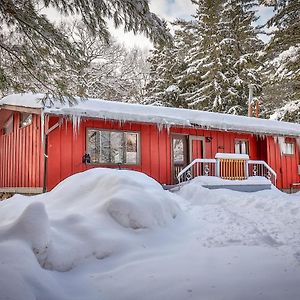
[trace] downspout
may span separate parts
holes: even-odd
[[[44,111],[42,108],[41,117],[41,137],[43,153],[44,168],[43,169],[43,193],[47,192],[47,177],[48,159],[48,137],[45,132],[45,116]]]

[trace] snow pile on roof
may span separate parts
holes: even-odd
[[[23,300],[82,300],[116,299],[121,300],[141,299],[146,300],[219,299],[268,300],[298,300],[300,292],[300,195],[286,195],[275,189],[248,194],[226,190],[209,190],[203,187],[195,180],[184,186],[176,195],[162,189],[159,184],[145,175],[130,171],[96,169],[70,177],[50,193],[33,197],[16,196],[0,203],[0,299]]]
[[[43,108],[44,104],[43,106],[42,99],[46,98],[45,97],[45,94],[44,94],[43,94],[23,93],[25,94],[12,94],[7,96],[0,99],[0,106],[3,105],[8,105],[25,107],[30,108]]]
[[[57,115],[68,115],[77,118],[88,117],[124,121],[132,121],[159,124],[169,127],[173,125],[188,126],[197,126],[214,129],[229,130],[262,134],[292,135],[296,136],[300,136],[300,124],[298,124],[261,119],[217,113],[185,109],[141,105],[137,104],[133,104],[111,101],[106,101],[98,99],[89,99],[85,101],[80,101],[77,105],[71,106],[68,104],[62,104],[57,102],[52,106],[44,106],[44,112]],[[37,103],[41,99],[41,95],[32,95],[32,102],[31,106],[28,94],[17,95],[5,97],[0,102],[0,106],[6,104],[22,105],[23,97],[25,96],[27,107],[36,107]]]

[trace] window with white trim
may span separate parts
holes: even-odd
[[[248,154],[249,156],[249,144],[248,140],[235,140],[235,153],[238,154]]]
[[[131,164],[135,165],[139,164],[139,132],[133,132],[113,131],[109,130],[87,129],[87,151],[91,158],[91,163],[106,164]]]
[[[281,146],[282,150],[281,148],[283,154],[289,155],[293,155],[295,150],[294,149],[294,143],[290,142],[284,142]]]
[[[32,124],[32,114],[28,113],[20,113],[20,128],[22,128],[28,126]]]

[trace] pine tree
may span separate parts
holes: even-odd
[[[221,43],[224,45],[226,60],[229,77],[229,96],[226,104],[228,113],[247,115],[247,108],[249,85],[252,85],[257,96],[261,93],[262,87],[262,81],[259,69],[261,65],[261,59],[260,52],[263,48],[263,42],[258,38],[259,30],[252,25],[258,19],[255,15],[253,8],[257,5],[256,1],[248,0],[227,0],[224,5],[224,9],[222,13],[222,19],[224,22],[224,29],[223,36],[225,37]]]
[[[191,34],[192,43],[186,54],[185,61],[187,67],[182,73],[179,79],[183,88],[180,97],[186,100],[189,107],[199,109],[214,111],[223,111],[226,109],[224,104],[226,103],[228,79],[227,78],[224,56],[221,42],[223,38],[222,36],[223,25],[220,20],[222,9],[222,1],[218,0],[214,1],[208,0],[191,0],[198,6],[194,21],[186,23]]]
[[[276,116],[280,119],[288,121],[295,121],[299,122],[300,108],[299,101],[300,103],[300,24],[300,2],[298,1],[275,0],[266,4],[274,5],[276,13],[268,22],[269,27],[273,26],[275,29],[272,37],[266,48],[267,56],[268,84],[287,86],[289,86],[291,91],[283,97],[283,106],[279,109],[275,109],[276,113],[272,116]]]
[[[172,43],[156,44],[148,60],[150,64],[150,80],[146,87],[147,92],[145,101],[142,102],[145,104],[150,104],[162,106],[186,107],[186,102],[181,102],[179,97],[180,91],[178,84],[177,78],[184,62],[181,53],[182,49],[178,43],[180,37],[176,33]],[[167,24],[165,24],[165,25],[167,29]]]
[[[149,11],[148,0],[46,0],[39,1],[31,0],[0,0],[0,93],[5,94],[13,90],[19,92],[28,90],[27,78],[34,78],[35,84],[29,88],[34,91],[40,90],[60,96],[67,95],[72,95],[77,92],[69,88],[65,78],[61,76],[61,70],[82,68],[80,61],[81,54],[55,24],[48,20],[46,16],[41,12],[41,8],[53,7],[63,16],[77,15],[81,18],[91,34],[101,36],[105,42],[109,40],[109,33],[106,19],[112,19],[116,27],[123,26],[125,31],[142,32],[154,41],[159,42],[169,38],[160,19]]]
[[[252,23],[257,20],[253,11],[254,1],[248,0],[191,0],[197,7],[196,13],[193,19],[189,21],[179,20],[173,24],[178,27],[175,32],[174,43],[171,48],[156,49],[152,61],[152,74],[157,75],[154,80],[155,91],[149,90],[156,98],[160,96],[160,100],[163,105],[168,105],[186,107],[197,109],[238,114],[246,114],[248,107],[247,103],[248,97],[249,85],[253,84],[257,93],[261,92],[261,81],[258,69],[260,65],[259,56],[263,43],[258,37],[258,29],[253,27]],[[166,101],[166,91],[170,85],[174,87],[172,95],[177,101]]]

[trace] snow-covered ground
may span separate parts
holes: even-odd
[[[74,176],[63,182],[50,193],[33,197],[16,196],[0,203],[0,299],[27,300],[93,299],[162,300],[175,299],[231,300],[264,299],[281,300],[300,299],[300,194],[288,195],[275,189],[253,193],[244,193],[225,190],[209,190],[201,186],[201,179],[197,178],[174,193],[163,190],[159,184],[145,175],[136,172],[102,169],[94,169]]]

